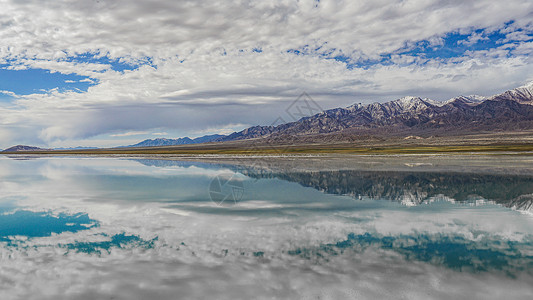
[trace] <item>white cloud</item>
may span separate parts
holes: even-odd
[[[150,132],[144,131],[131,131],[129,132],[122,133],[116,134],[112,134],[109,136],[116,137],[123,137],[132,136],[148,134]]]
[[[92,81],[90,78],[86,78],[78,81],[80,82],[84,82],[88,83],[93,84],[95,83],[93,79]]]
[[[15,97],[17,96],[14,92],[10,91],[2,90],[0,90],[0,94],[9,95],[7,96]]]
[[[410,94],[443,99],[459,94],[490,94],[520,85],[533,77],[529,47],[523,34],[516,33],[520,28],[531,30],[533,3],[527,0],[497,1],[363,1],[320,1],[317,8],[315,1],[245,1],[240,3],[205,1],[60,1],[48,2],[30,1],[3,1],[0,16],[0,61],[9,61],[11,69],[39,68],[66,74],[75,74],[90,77],[80,81],[94,84],[85,92],[50,90],[45,93],[20,96],[1,116],[14,122],[10,129],[15,139],[1,141],[5,148],[12,143],[55,143],[117,132],[162,130],[169,131],[179,129],[187,135],[213,128],[226,128],[237,122],[244,124],[268,124],[288,106],[302,91],[306,91],[325,108],[348,105],[354,102],[382,101]],[[450,61],[432,60],[406,55],[396,55],[391,59],[395,64],[348,69],[343,62],[325,59],[319,54],[347,56],[350,62],[359,62],[413,46],[418,41],[427,40],[430,47],[441,47],[446,34],[452,32],[471,34],[470,44],[484,37],[472,32],[479,27],[487,32],[504,29],[515,44],[514,48],[477,52]],[[140,67],[134,70],[115,71],[111,63],[70,59],[84,53],[90,53]],[[287,50],[309,48],[309,55],[294,55]],[[512,19],[512,25],[504,25]]]
[[[489,38],[483,35],[485,34],[482,33],[472,33],[472,36],[471,34],[465,42],[465,40],[459,41],[459,44],[463,44],[469,46],[470,46],[479,42],[479,41],[488,40]]]
[[[217,127],[209,127],[205,129],[192,132],[196,135],[218,134],[226,135],[243,129],[252,125],[242,124],[228,124],[223,126]]]

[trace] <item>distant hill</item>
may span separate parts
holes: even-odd
[[[173,139],[160,138],[154,139],[148,139],[133,145],[124,147],[142,147],[165,146],[183,145],[188,144],[195,144],[211,142],[221,138],[225,136],[216,134],[214,135],[208,135],[192,139],[188,137]]]
[[[23,152],[42,151],[47,151],[52,149],[45,149],[37,147],[22,145],[17,145],[4,150],[1,152]]]
[[[62,148],[54,148],[54,150],[83,150],[100,149],[97,147],[85,147],[80,146],[76,147]]]

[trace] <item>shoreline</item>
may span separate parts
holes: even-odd
[[[337,155],[417,155],[446,154],[450,155],[459,154],[467,154],[474,155],[478,154],[487,155],[533,155],[533,144],[496,144],[494,145],[473,145],[427,146],[408,146],[410,147],[394,146],[341,147],[313,146],[308,147],[302,146],[293,146],[281,147],[283,146],[249,148],[239,147],[222,147],[216,148],[211,145],[207,145],[203,147],[182,147],[169,146],[163,147],[115,149],[67,150],[24,151],[0,152],[3,155],[85,155],[92,156],[137,155],[152,155],[161,156],[166,155],[187,156],[215,155],[264,156],[271,156],[269,157],[282,156]]]
[[[198,154],[194,155],[162,154],[128,154],[94,155],[73,154],[69,155],[57,154],[52,155],[44,154],[28,154],[4,155],[5,159],[20,160],[51,159],[83,160],[100,159],[137,161],[143,164],[157,166],[163,165],[185,167],[200,164],[226,166],[230,169],[238,168],[259,170],[271,172],[289,172],[328,171],[349,170],[387,172],[391,171],[426,172],[448,172],[498,174],[533,175],[533,155],[525,155],[521,153],[515,153],[508,155],[496,155],[492,153],[454,153],[396,154],[361,154],[357,155],[329,153],[331,154],[304,154],[270,155]]]
[[[424,138],[410,139],[402,137],[389,137],[381,136],[361,137],[345,140],[329,141],[326,136],[314,136],[307,141],[302,137],[294,137],[294,140],[286,141],[278,141],[262,138],[243,140],[167,146],[141,147],[127,147],[88,149],[75,149],[63,150],[37,149],[29,151],[22,151],[0,152],[0,154],[19,155],[35,154],[42,155],[154,155],[237,155],[248,156],[259,155],[263,156],[290,155],[335,155],[339,154],[358,155],[439,154],[463,154],[518,155],[533,155],[533,130],[522,130],[524,131],[486,132],[474,134],[442,136],[433,136]]]

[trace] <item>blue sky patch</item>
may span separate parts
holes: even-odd
[[[14,70],[0,69],[0,90],[9,91],[19,95],[25,95],[37,93],[43,93],[52,89],[57,88],[61,91],[74,91],[85,92],[90,86],[94,84],[88,77],[74,74],[62,74],[57,72],[53,73],[48,70],[40,69]],[[9,96],[5,94],[0,94],[0,98]]]
[[[155,68],[152,58],[148,57],[133,60],[109,58],[108,56],[103,56],[98,53],[84,53],[78,55],[66,58],[66,61],[78,63],[87,63],[96,64],[109,65],[111,69],[118,72],[122,72],[128,70],[134,70],[138,69],[141,65],[149,65]]]
[[[12,92],[18,95],[24,95],[45,93],[50,90],[56,89],[60,92],[74,91],[77,92],[86,92],[89,87],[97,83],[96,79],[85,76],[74,74],[64,74],[44,69],[11,70],[6,68],[13,64],[9,63],[0,65],[0,90],[5,91]],[[138,69],[141,65],[149,65],[156,68],[151,57],[147,57],[133,60],[123,59],[112,59],[107,56],[101,56],[97,53],[84,53],[75,56],[67,57],[64,61],[82,64],[94,64],[103,65],[108,69],[119,72],[130,71]],[[7,93],[0,93],[0,101],[12,100],[12,96]],[[105,72],[101,71],[95,70],[95,72]]]
[[[413,46],[405,48],[412,48],[397,51],[395,54],[404,54],[423,57],[423,58],[436,59],[445,59],[463,56],[468,51],[478,51],[494,49],[503,45],[503,41],[506,36],[500,32],[496,32],[485,34],[483,30],[476,30],[470,34],[461,34],[457,32],[450,33],[442,38],[442,44],[433,45],[427,40],[416,42]]]
[[[448,33],[443,36],[430,40],[423,40],[411,42],[407,42],[405,46],[393,52],[381,54],[379,59],[369,59],[353,57],[343,52],[342,49],[328,48],[326,43],[314,49],[307,45],[297,49],[288,49],[287,53],[298,55],[315,55],[325,59],[330,59],[344,63],[348,69],[359,68],[367,69],[376,65],[403,65],[397,61],[393,60],[399,56],[404,56],[422,59],[422,61],[408,60],[403,64],[424,64],[426,59],[430,61],[446,61],[453,58],[462,57],[478,51],[485,51],[495,49],[504,45],[508,44],[511,49],[518,45],[517,41],[511,39],[507,40],[509,32],[505,32],[514,22],[508,22],[505,27],[499,30],[490,32],[486,29],[477,29],[467,34],[463,34],[458,31]],[[520,33],[522,37],[521,42],[533,40],[533,33],[517,27],[511,33]],[[510,52],[507,56],[511,56]]]

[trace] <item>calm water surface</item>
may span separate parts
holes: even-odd
[[[294,299],[451,299],[531,299],[533,292],[533,157],[440,156],[273,158],[230,159],[218,157],[177,159],[54,157],[0,157],[0,289],[1,299],[247,299],[289,298]]]

